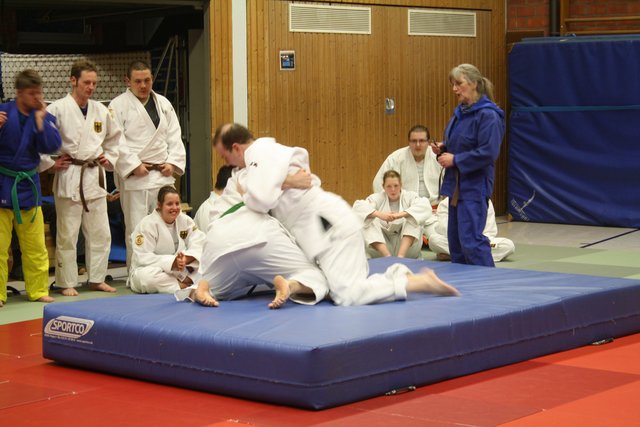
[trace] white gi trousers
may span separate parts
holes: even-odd
[[[512,240],[506,238],[496,237],[491,239],[490,238],[491,254],[494,262],[499,262],[515,252],[515,246]],[[429,247],[434,253],[438,254],[443,253],[448,255],[450,254],[447,236],[443,236],[437,233],[434,233],[429,236]]]
[[[211,223],[207,233],[207,240],[203,249],[199,272],[202,278],[208,281],[211,295],[218,300],[231,300],[245,296],[252,286],[264,284],[271,285],[275,275],[282,275],[285,279],[297,281],[313,291],[313,295],[291,295],[289,299],[302,304],[314,304],[324,299],[328,292],[327,279],[320,269],[306,257],[293,241],[290,236],[278,221],[267,215],[257,213],[242,207],[239,211],[225,216]],[[178,301],[187,300],[191,290],[197,288],[195,281],[193,286],[176,292],[175,296]]]
[[[131,263],[132,250],[131,245],[131,235],[140,221],[155,210],[157,206],[157,196],[161,187],[141,190],[125,190],[120,192],[120,200],[125,222],[126,261],[127,267],[130,267]]]
[[[264,244],[240,250],[224,255],[216,260],[209,274],[203,277],[207,279],[210,285],[210,291],[213,297],[220,300],[230,300],[244,296],[253,285],[266,284],[271,284],[275,275],[279,274],[288,279],[297,281],[314,290],[314,296],[294,295],[289,296],[293,301],[303,304],[315,304],[318,300],[322,300],[326,294],[326,279],[320,270],[314,267],[299,250],[291,250],[290,240],[282,235],[283,239],[272,239]],[[283,242],[285,238],[289,243]]]
[[[56,286],[62,288],[69,288],[78,287],[77,244],[79,231],[81,226],[85,237],[85,257],[89,283],[103,283],[106,276],[111,243],[111,236],[110,232],[106,198],[104,197],[86,201],[89,212],[85,212],[81,201],[74,202],[71,198],[54,196],[57,220],[56,245]]]
[[[422,227],[409,221],[404,221],[400,224],[390,224],[388,228],[383,227],[380,221],[372,221],[364,227],[364,237],[367,244],[367,255],[371,258],[382,257],[381,253],[371,247],[370,245],[377,242],[385,244],[392,255],[397,256],[403,236],[410,236],[416,239],[405,255],[406,258],[421,259],[422,237]]]
[[[128,284],[133,292],[140,293],[173,293],[180,290],[179,281],[183,281],[188,275],[192,280],[195,284],[199,277],[195,269],[191,274],[184,271],[173,271],[169,273],[163,271],[161,267],[155,266],[138,267],[131,273]]]
[[[308,257],[313,255],[310,251],[319,246],[323,247],[322,251],[316,254],[315,258],[320,268],[325,275],[329,284],[329,294],[335,304],[344,306],[355,305],[362,305],[406,299],[407,274],[412,272],[402,264],[393,264],[382,274],[369,275],[366,252],[361,249],[366,245],[358,220],[348,204],[340,197],[329,192],[319,191],[313,197],[291,226],[290,231]]]

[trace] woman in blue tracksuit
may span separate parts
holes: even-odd
[[[459,103],[445,130],[445,141],[434,146],[434,151],[438,155],[438,162],[446,169],[440,193],[449,197],[450,210],[448,228],[448,236],[452,262],[466,264],[494,266],[488,238],[483,233],[488,211],[488,202],[493,190],[495,162],[498,157],[505,129],[504,113],[493,101],[493,84],[472,64],[461,64],[450,71],[449,78],[454,93],[458,98]]]

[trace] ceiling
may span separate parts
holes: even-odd
[[[173,32],[178,32],[185,28],[202,26],[202,12],[209,2],[201,0],[82,0],[0,0],[0,16],[5,28],[0,31],[0,50],[24,53],[55,50],[86,49],[103,50],[146,47],[151,44],[164,44],[167,37]]]

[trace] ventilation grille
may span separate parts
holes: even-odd
[[[476,37],[476,14],[472,12],[442,11],[432,10],[420,10],[410,9],[408,12],[408,31],[409,35],[438,36]]]
[[[333,6],[289,3],[289,31],[294,32],[342,33],[355,34],[371,34],[371,8],[365,7]]]

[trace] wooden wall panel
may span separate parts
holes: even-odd
[[[232,49],[231,6],[232,0],[216,0],[210,2],[210,9],[209,14],[211,55],[210,59],[211,81],[210,85],[211,91],[211,117],[212,132],[220,124],[233,120],[233,86]],[[212,176],[214,181],[220,166],[224,163],[212,149]]]
[[[274,136],[284,143],[306,147],[310,151],[313,171],[323,179],[324,187],[341,195],[350,202],[370,193],[372,176],[388,153],[406,144],[406,133],[413,124],[422,123],[430,128],[434,137],[439,139],[456,103],[447,79],[449,69],[461,62],[473,62],[495,83],[497,103],[506,108],[506,73],[504,4],[497,0],[382,0],[367,1],[372,7],[373,35],[294,33],[288,31],[288,0],[247,0],[248,74],[248,94],[249,126],[257,136]],[[233,119],[231,20],[231,0],[211,1],[211,84],[212,127]],[[477,39],[407,36],[407,7],[466,8],[478,11],[478,35]],[[499,213],[506,209],[506,141],[497,168],[494,202]],[[278,51],[290,49],[296,50],[297,70],[279,71]],[[384,97],[394,97],[397,112],[391,116],[384,113]],[[214,175],[221,163],[220,158],[213,158]],[[360,3],[351,0],[331,1],[331,3]]]
[[[310,151],[312,170],[322,178],[324,187],[341,195],[350,202],[368,195],[371,190],[371,180],[384,158],[393,150],[405,145],[408,128],[417,123],[427,124],[436,139],[441,139],[444,128],[456,104],[447,78],[449,70],[461,62],[475,63],[495,84],[498,104],[505,106],[506,90],[504,31],[504,5],[497,1],[372,1],[372,35],[356,35],[316,33],[292,33],[288,31],[288,1],[274,0],[248,0],[249,68],[249,125],[256,137],[269,135],[286,144],[303,146]],[[477,38],[407,36],[407,8],[428,5],[440,8],[469,7],[477,11]],[[296,50],[296,71],[279,71],[278,50]],[[505,204],[506,181],[498,177],[495,201],[498,209]],[[384,111],[384,97],[394,97],[396,105],[396,114],[387,115]],[[497,174],[506,172],[500,160]]]

